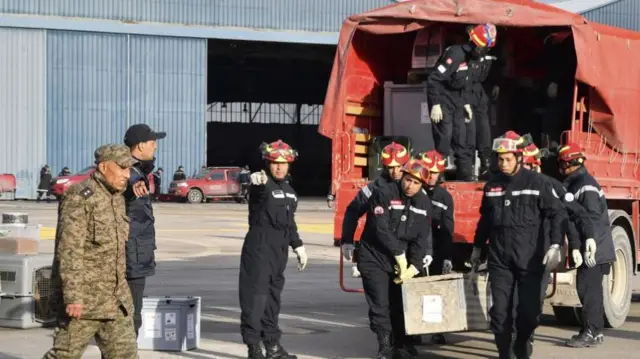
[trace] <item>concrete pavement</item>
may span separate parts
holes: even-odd
[[[160,203],[155,208],[158,237],[157,274],[149,279],[147,296],[202,296],[201,349],[182,353],[140,352],[140,358],[224,358],[237,359],[246,357],[246,351],[239,334],[239,308],[237,295],[239,255],[246,228],[246,205],[223,203],[193,205]],[[375,338],[368,328],[366,301],[362,295],[341,292],[338,285],[338,249],[332,246],[332,214],[322,200],[312,201],[302,199],[297,217],[301,234],[310,257],[310,264],[305,272],[297,272],[295,257],[292,252],[286,275],[287,281],[282,298],[281,326],[284,333],[283,345],[301,358],[370,358],[375,356],[376,348]],[[564,347],[561,343],[577,329],[556,327],[550,308],[545,308],[542,326],[537,333],[534,358],[601,358],[605,356],[631,358],[640,346],[640,298],[636,297],[626,324],[622,328],[607,331],[605,344],[598,348],[577,350]],[[489,332],[447,334],[449,344],[440,346],[421,346],[421,356],[432,358],[484,358],[497,356]],[[51,329],[16,330],[0,328],[0,358],[40,358],[51,344]],[[29,212],[31,223],[41,223],[45,228],[45,237],[50,237],[56,221],[56,205],[19,202],[0,202],[0,212]],[[53,240],[43,240],[41,246],[42,252],[53,252]],[[99,352],[95,346],[90,346],[84,358],[99,358]],[[350,279],[349,284],[355,287],[359,285],[358,281]]]

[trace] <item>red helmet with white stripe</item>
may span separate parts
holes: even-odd
[[[558,161],[563,162],[578,162],[579,164],[583,163],[586,158],[585,154],[583,152],[582,148],[578,145],[574,143],[568,143],[565,145],[560,147],[558,155]]]
[[[429,171],[435,173],[439,173],[444,172],[445,168],[445,160],[439,152],[435,150],[431,150],[423,153],[419,156],[425,163],[427,166]]]
[[[430,171],[429,173],[428,165],[423,160],[419,159],[412,159],[403,166],[402,171],[404,173],[412,176],[426,184],[429,180],[430,176]]]
[[[409,153],[406,148],[402,145],[394,142],[384,147],[381,153],[381,161],[384,167],[394,167],[401,166],[407,163],[409,159]]]
[[[492,149],[495,152],[499,154],[504,153],[512,153],[519,154],[523,152],[524,146],[524,139],[520,135],[513,131],[508,131],[502,136],[494,139]]]
[[[541,161],[541,153],[540,151],[535,144],[530,144],[524,148],[523,153],[523,162],[524,164],[528,164],[534,166],[541,166],[542,162]]]
[[[297,151],[293,150],[290,146],[281,140],[279,140],[269,144],[263,143],[262,147],[261,145],[262,158],[270,162],[283,163],[290,163],[294,161],[297,156]]]
[[[472,42],[477,46],[483,48],[487,47],[491,48],[495,46],[497,35],[497,30],[495,25],[487,23],[488,24],[481,24],[474,27],[468,32]]]

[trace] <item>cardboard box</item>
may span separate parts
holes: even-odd
[[[488,276],[485,272],[474,275],[456,273],[444,275],[416,278],[402,284],[405,325],[406,334],[413,335],[481,330],[489,330],[489,318],[488,311],[491,306],[491,295],[488,285]]]
[[[34,255],[38,254],[38,248],[39,244],[38,240],[32,238],[16,237],[4,237],[0,239],[0,253],[6,254],[27,255]]]

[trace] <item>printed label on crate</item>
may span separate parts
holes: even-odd
[[[423,321],[427,323],[440,323],[443,321],[442,310],[443,312],[442,303],[442,297],[439,295],[427,295],[423,297]]]
[[[170,312],[165,314],[165,325],[176,325],[176,313],[174,312]]]
[[[187,315],[187,339],[195,339],[195,316],[192,312]]]
[[[144,337],[152,339],[158,338],[162,338],[161,327],[162,329],[162,314],[153,312],[145,312],[143,321],[144,325]]]
[[[177,337],[176,328],[166,328],[164,331],[165,342],[166,341],[176,341],[177,339]]]

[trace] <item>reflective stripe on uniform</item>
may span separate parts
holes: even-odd
[[[423,215],[423,216],[427,216],[427,212],[426,210],[415,208],[417,207],[410,206],[410,211],[414,212],[415,213]]]
[[[401,210],[405,209],[405,205],[390,205],[389,208],[389,210],[395,209],[396,210]]]
[[[361,189],[363,190],[361,190],[364,195],[368,198],[370,198],[372,194],[372,193],[368,186],[366,186]]]
[[[537,190],[525,189],[525,190],[513,191],[510,193],[514,196],[527,195],[539,196],[540,192],[541,191]]]
[[[576,192],[574,194],[575,197],[580,197],[581,194],[585,192],[589,191],[597,193],[600,197],[603,197],[604,196],[604,192],[596,187],[591,185],[585,185]]]
[[[504,190],[499,192],[485,192],[485,195],[488,197],[495,197],[504,196],[505,194]]]
[[[286,197],[294,199],[294,201],[297,201],[297,196],[295,194],[289,193],[285,193]]]
[[[442,203],[441,202],[435,201],[432,200],[432,204],[437,207],[441,208],[446,211],[448,208],[449,207]]]

